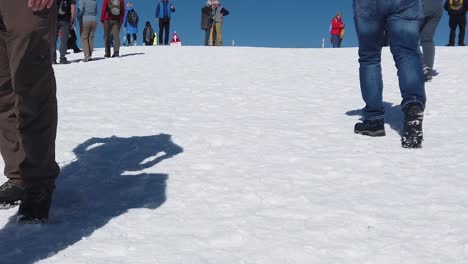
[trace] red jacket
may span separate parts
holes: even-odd
[[[103,0],[100,19],[101,22],[104,22],[104,20],[117,20],[117,19],[109,15],[108,11],[108,7],[107,9],[110,0]],[[124,22],[125,10],[125,5],[124,0],[120,0],[121,10],[120,16],[119,17],[120,23],[122,23]]]
[[[342,31],[344,27],[344,24],[342,20],[337,18],[338,17],[334,17],[332,21],[332,25],[331,34],[332,35],[340,36]]]

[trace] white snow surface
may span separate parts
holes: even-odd
[[[418,150],[403,149],[400,145],[401,122],[400,97],[397,74],[390,51],[383,50],[384,93],[387,137],[371,138],[353,134],[353,126],[360,118],[360,110],[363,106],[359,86],[357,49],[279,49],[224,47],[122,47],[120,59],[101,59],[104,50],[95,50],[96,61],[86,63],[79,61],[83,54],[68,55],[73,64],[54,66],[58,85],[59,123],[56,146],[57,158],[62,170],[54,197],[50,223],[39,225],[19,225],[14,222],[17,208],[0,211],[0,263],[140,264],[248,264],[252,263],[305,264],[403,264],[468,264],[468,149],[466,144],[468,132],[468,48],[437,48],[436,69],[441,73],[425,86],[428,99],[425,115],[423,148]]]

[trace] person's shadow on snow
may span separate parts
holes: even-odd
[[[152,167],[165,160],[184,151],[181,147],[172,142],[170,135],[164,134],[160,135],[125,138],[118,137],[100,138],[91,138],[73,149],[77,159],[61,169],[61,173],[57,181],[57,188],[53,198],[50,219],[50,223],[39,225],[18,225],[15,221],[16,215],[11,218],[9,222],[0,232],[0,263],[29,264],[55,255],[64,249],[88,237],[94,232],[104,226],[112,219],[126,213],[130,209],[156,209],[166,201],[166,182],[168,178],[168,174],[144,173],[140,171]]]
[[[390,127],[394,130],[399,133],[401,137],[403,133],[403,113],[402,113],[400,105],[395,105],[391,103],[387,102],[383,102],[384,112],[385,110],[384,122],[390,125]],[[361,116],[360,120],[363,120],[362,109],[355,109],[357,110],[353,110],[346,112],[346,115],[351,116]]]

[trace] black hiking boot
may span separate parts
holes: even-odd
[[[113,56],[112,54],[112,58],[116,58],[120,57],[119,54],[118,50],[117,52],[114,52]]]
[[[421,103],[409,103],[403,110],[405,117],[403,135],[401,141],[403,148],[422,148],[423,134],[422,126],[423,120],[423,109]]]
[[[68,58],[60,58],[59,63],[60,64],[70,64],[71,62],[66,59]]]
[[[382,119],[376,119],[374,120],[366,120],[362,122],[360,122],[355,125],[354,131],[357,135],[358,134],[374,137],[379,137],[384,136],[386,135],[384,125],[384,120]]]
[[[425,78],[425,82],[429,82],[431,81],[433,76],[432,73],[433,73],[432,69],[426,66],[424,66],[423,69],[424,76]]]
[[[9,181],[6,182],[0,186],[0,209],[7,209],[12,208],[20,204],[20,202],[24,192],[24,190],[18,187]]]
[[[20,224],[29,224],[44,223],[48,220],[50,205],[51,207],[52,195],[53,189],[42,186],[36,186],[32,187],[28,187],[24,190],[24,194],[18,211],[17,218],[17,222]]]

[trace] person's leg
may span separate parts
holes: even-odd
[[[459,46],[464,46],[465,44],[465,33],[467,20],[466,22],[466,16],[464,15],[465,16],[460,16],[458,21],[460,33],[459,34],[459,43],[458,41]]]
[[[92,58],[92,56],[94,49],[94,39],[95,33],[97,29],[97,22],[91,22],[90,32],[89,33],[89,37],[88,42],[89,40],[89,58]]]
[[[110,38],[111,28],[110,22],[109,20],[105,20],[104,23],[104,30],[105,48],[105,57],[110,57],[110,50],[111,42]]]
[[[217,40],[217,34],[216,27],[216,23],[214,23],[211,30],[212,30],[211,32],[211,36],[212,46],[216,46],[218,45]]]
[[[25,195],[22,200],[18,214],[18,221],[22,222],[37,219],[42,220],[47,219],[51,200],[51,194],[55,186],[55,180],[59,173],[59,167],[55,160],[55,142],[57,126],[57,112],[56,83],[50,57],[50,11],[32,12],[25,1],[8,1],[8,5],[5,4],[1,6],[3,20],[9,33],[8,39],[4,42],[7,48],[7,54],[12,86],[16,95],[15,105],[17,118],[16,125],[16,134],[18,138],[16,162],[25,188]]]
[[[335,35],[331,35],[332,43],[333,48],[338,48],[339,46],[339,37]]]
[[[210,35],[210,29],[205,29],[205,36],[204,45],[207,46],[209,45]]]
[[[163,45],[163,31],[164,27],[163,20],[161,19],[159,19],[159,34],[158,32],[159,44],[162,45]]]
[[[68,44],[69,37],[70,31],[70,22],[66,21],[59,21],[61,33],[60,54],[60,61],[66,61],[66,55]]]
[[[430,17],[426,17],[423,26],[421,30],[421,36],[420,40],[423,51],[423,64],[431,69],[433,69],[434,64],[435,52],[434,37],[436,30],[441,18],[440,16],[432,16]]]
[[[383,85],[381,69],[381,54],[384,29],[384,20],[380,14],[377,14],[377,6],[374,1],[368,0],[354,0],[354,20],[359,42],[359,59],[360,67],[359,71],[361,91],[362,97],[366,105],[363,109],[363,115],[365,120],[374,120],[383,119],[384,115],[383,103],[382,102]]]
[[[164,35],[165,39],[164,40],[164,44],[167,45],[169,44],[169,37],[170,23],[170,19],[166,19],[164,26],[165,33]]]
[[[454,16],[450,16],[449,21],[450,32],[449,37],[449,41],[448,45],[450,46],[454,46],[455,44],[455,39],[457,26],[456,17]]]
[[[83,29],[81,34],[81,38],[84,55],[85,60],[86,59],[89,57],[90,53],[89,41],[89,37],[91,29],[92,22],[84,22],[83,25]]]
[[[111,23],[112,26],[111,27],[112,32],[114,41],[113,45],[114,53],[115,55],[119,55],[120,43],[120,22],[116,20],[112,20]]]
[[[424,85],[424,76],[418,51],[421,25],[423,18],[423,5],[421,0],[405,2],[395,10],[395,12],[390,14],[387,20],[387,27],[390,39],[390,48],[393,55],[398,72],[400,89],[402,98],[402,109],[410,102],[418,102],[424,107],[426,100]]]
[[[216,29],[217,41],[219,46],[223,46],[223,42],[222,29],[223,23],[216,23]]]
[[[133,43],[136,47],[137,43],[137,34],[135,33],[132,34],[133,38]]]
[[[128,46],[132,45],[131,44],[131,39],[129,38],[131,38],[130,34],[126,34],[127,42]]]

